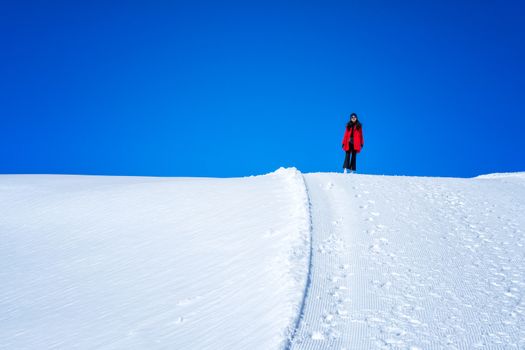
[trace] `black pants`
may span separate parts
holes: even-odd
[[[357,154],[354,148],[352,143],[349,143],[349,151],[346,151],[345,159],[344,161],[343,168],[345,169],[349,169],[355,171],[356,171],[356,154]]]

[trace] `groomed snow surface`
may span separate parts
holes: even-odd
[[[480,349],[525,349],[525,173],[493,174],[471,179],[375,176],[327,173],[302,174],[295,169],[280,169],[268,175],[242,178],[163,178],[43,175],[0,175],[0,349]]]
[[[28,175],[0,176],[0,349],[277,349],[285,346],[286,338],[296,321],[306,282],[310,244],[309,218],[306,192],[302,176],[297,170],[280,170],[270,175],[236,179],[67,176],[34,176]]]

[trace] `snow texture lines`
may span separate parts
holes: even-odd
[[[348,248],[348,240],[343,233],[346,227],[351,226],[349,222],[350,218],[343,217],[337,202],[339,195],[344,196],[340,189],[331,182],[318,181],[315,177],[308,175],[305,178],[311,202],[312,228],[312,258],[311,281],[306,298],[300,325],[292,342],[290,349],[323,349],[339,345],[340,349],[344,343],[342,326],[348,318],[348,307],[351,302],[348,296],[348,279],[351,274],[351,256],[345,253]]]
[[[288,228],[287,232],[294,232],[293,242],[295,242],[289,255],[288,264],[292,263],[291,274],[290,278],[293,285],[292,289],[296,291],[295,300],[290,300],[291,303],[297,302],[295,317],[288,330],[283,334],[284,338],[282,348],[288,349],[298,327],[304,308],[304,303],[310,283],[311,257],[311,223],[310,204],[308,192],[303,175],[295,168],[281,168],[270,175],[278,177],[285,182],[288,189],[292,206],[291,216],[293,220],[291,220],[292,226]]]
[[[312,260],[312,234],[311,211],[311,202],[309,196],[309,191],[303,176],[302,175],[302,180],[308,200],[308,225],[309,229],[308,242],[309,247],[308,260],[307,267],[308,267],[303,295],[302,299],[299,306],[299,311],[290,331],[284,346],[284,350],[289,350],[296,335],[302,318],[304,317],[304,312],[306,299],[308,295],[311,284]]]
[[[302,174],[295,168],[281,169],[267,175],[233,179],[12,175],[0,175],[0,349],[271,349],[525,349],[525,173],[497,174],[470,179],[346,175],[330,173]]]
[[[479,348],[502,349],[525,349],[525,256],[524,252],[525,204],[525,182],[523,176],[486,177],[477,179],[449,179],[330,174],[304,174],[311,201],[312,229],[312,255],[311,280],[300,324],[290,349],[474,349]]]
[[[304,295],[310,250],[310,221],[307,196],[302,175],[294,168],[280,170],[267,175],[233,179],[41,175],[0,175],[0,338],[0,349],[262,349],[280,349],[287,342],[290,328],[296,321]]]

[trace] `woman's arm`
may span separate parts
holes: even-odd
[[[342,145],[343,149],[346,143],[347,144],[349,140],[348,134],[349,134],[348,130],[345,130],[344,136],[342,141]]]

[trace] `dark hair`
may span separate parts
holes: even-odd
[[[356,113],[351,113],[350,118],[351,119],[352,117],[356,117],[356,120],[355,125],[357,130],[360,130],[362,126],[362,124],[360,122]],[[349,120],[346,126],[347,130],[350,130],[352,128],[353,124],[351,120]]]

